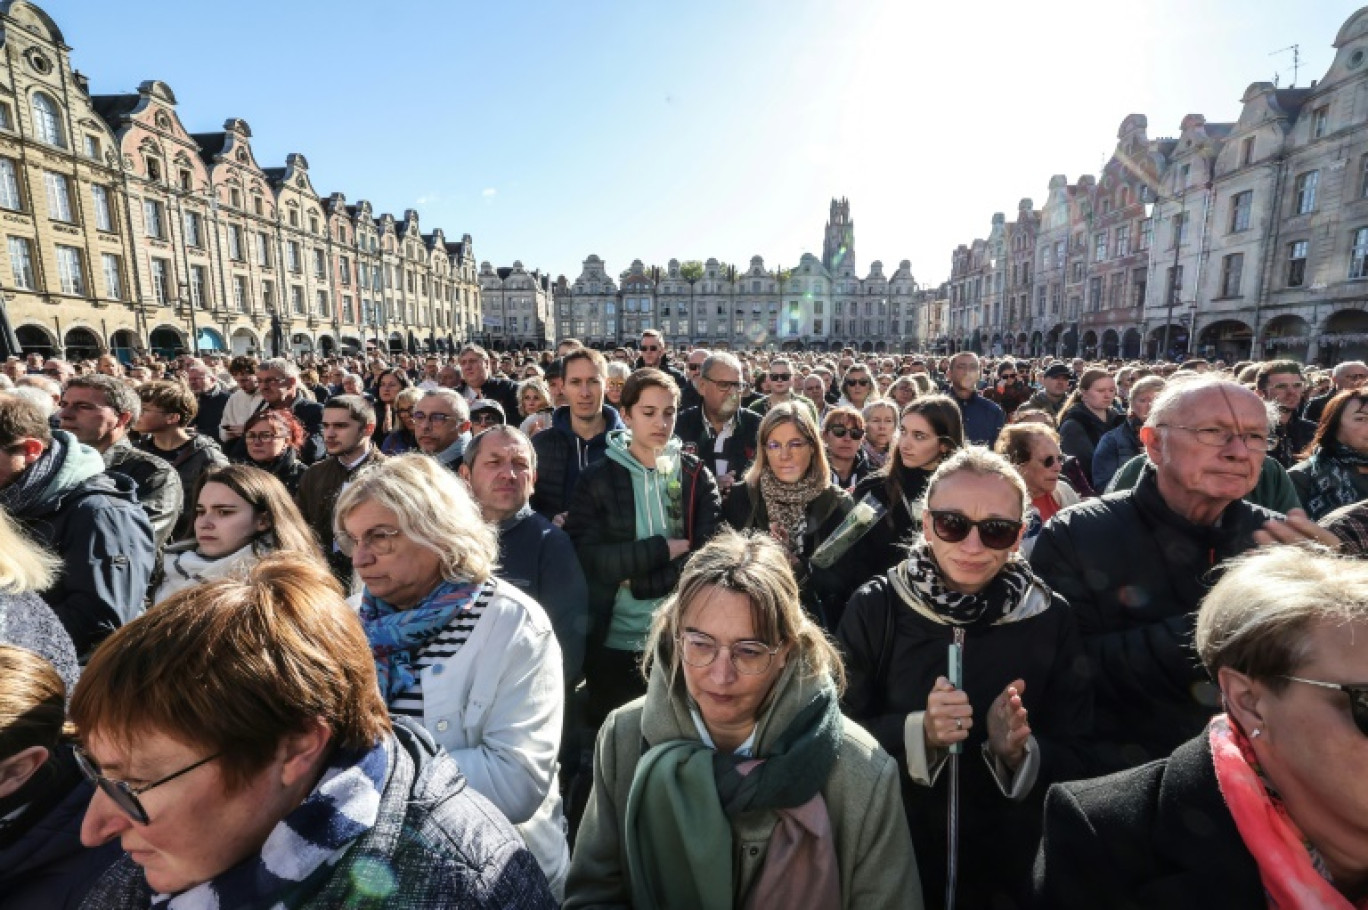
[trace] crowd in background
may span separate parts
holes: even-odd
[[[1368,364],[1349,360],[1322,372],[1292,361],[1163,363],[672,347],[653,330],[630,346],[600,352],[567,338],[553,351],[313,354],[285,357],[10,358],[0,385],[0,907],[390,906],[1355,907],[1368,900],[1368,792],[1358,776],[1368,751],[1368,525]]]

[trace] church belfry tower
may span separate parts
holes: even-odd
[[[829,219],[826,225],[822,261],[829,274],[847,273],[854,274],[855,266],[854,224],[850,217],[849,199],[843,198],[831,202]]]

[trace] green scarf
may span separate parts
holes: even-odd
[[[634,907],[638,910],[662,910],[669,907],[729,910],[734,906],[733,842],[730,819],[746,812],[795,808],[809,801],[826,783],[835,764],[843,734],[843,722],[834,688],[829,685],[820,688],[760,759],[762,763],[743,776],[737,766],[754,759],[714,751],[696,739],[664,742],[648,750],[636,767],[626,809],[624,834]]]

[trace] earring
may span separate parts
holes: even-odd
[[[1252,740],[1261,736],[1263,732],[1260,728],[1254,728],[1249,735]]]

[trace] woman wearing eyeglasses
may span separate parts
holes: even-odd
[[[769,538],[723,532],[695,555],[682,574],[677,592],[654,614],[649,641],[646,696],[611,713],[598,735],[591,798],[577,837],[564,907],[728,907],[921,908],[922,902],[906,826],[898,807],[898,766],[864,731],[841,715],[838,702],[843,680],[840,656],[799,604],[799,593],[784,550]]]
[[[264,409],[251,416],[244,426],[243,435],[248,463],[265,471],[279,479],[293,497],[297,493],[300,480],[307,467],[298,457],[305,433],[302,426],[292,413],[286,410]]]
[[[848,494],[833,482],[831,468],[815,423],[806,407],[793,403],[782,403],[768,410],[757,432],[757,456],[741,482],[732,487],[723,505],[723,517],[734,530],[757,530],[771,535],[785,547],[803,592],[803,606],[823,628],[833,629],[850,590],[840,574],[812,565],[811,558],[821,544],[838,528],[854,503]]]
[[[382,905],[395,908],[554,907],[546,881],[511,826],[471,790],[465,756],[444,753],[429,735],[388,714],[362,625],[325,566],[284,552],[264,559],[243,578],[221,578],[182,592],[119,629],[93,656],[71,700],[71,717],[80,735],[75,764],[97,789],[86,810],[80,837],[89,846],[117,843],[124,851],[88,894],[83,910],[286,907],[304,910]]]
[[[824,420],[822,438],[832,472],[833,482],[843,490],[850,491],[861,481],[876,470],[862,450],[866,434],[863,417],[859,411],[847,406],[839,406],[829,410]]]
[[[1309,456],[1288,471],[1301,503],[1311,519],[1317,521],[1337,508],[1368,499],[1368,390],[1343,391],[1331,399],[1324,409],[1316,434],[1308,448]]]
[[[88,850],[79,840],[82,821],[94,790],[83,778],[75,760],[73,731],[66,721],[67,686],[54,665],[34,651],[0,642],[0,905],[9,910],[76,910],[93,884],[122,854],[115,843]],[[70,654],[73,671],[76,655]]]
[[[1081,639],[1069,608],[1035,576],[1018,551],[1029,496],[1022,480],[1004,459],[977,446],[957,452],[942,463],[928,483],[921,538],[902,563],[863,586],[850,600],[837,635],[846,656],[850,683],[845,700],[848,715],[868,729],[908,774],[903,793],[927,906],[942,906],[946,895],[948,813],[955,804],[959,826],[957,908],[1018,907],[1029,888],[1030,867],[1038,837],[1041,799],[1047,784],[1082,773],[1076,742],[1091,731],[1091,683],[1082,670]],[[951,686],[947,646],[958,642],[962,652],[962,683]],[[948,763],[952,746],[959,745],[957,799],[951,800]]]
[[[202,475],[193,514],[193,539],[172,544],[163,555],[162,581],[152,601],[159,602],[175,593],[213,578],[243,573],[268,553],[281,550],[321,559],[320,547],[290,494],[275,477],[251,465],[230,465],[212,469]]]
[[[1231,564],[1203,601],[1196,620],[1195,649],[1210,679],[1218,685],[1224,712],[1167,758],[1105,778],[1051,787],[1044,808],[1045,837],[1036,868],[1037,906],[1069,910],[1099,907],[1128,907],[1185,910],[1214,907],[1350,909],[1368,904],[1368,787],[1363,770],[1368,764],[1368,563],[1301,547],[1281,546],[1255,551]]]
[[[899,407],[892,399],[881,398],[868,401],[862,412],[866,433],[862,451],[872,468],[876,470],[882,468],[887,460],[896,431],[899,412]]]
[[[394,398],[392,405],[393,413],[397,421],[395,428],[385,438],[380,450],[387,456],[396,455],[417,450],[416,427],[413,417],[413,413],[417,404],[425,394],[423,390],[413,385],[401,390]]]
[[[564,688],[561,652],[549,619],[537,603],[492,573],[498,553],[496,528],[485,522],[465,483],[434,458],[411,453],[378,464],[350,483],[338,497],[333,519],[338,542],[364,585],[358,610],[380,680],[380,691],[391,714],[418,722],[456,760],[472,788],[486,798],[517,827],[559,897],[569,860],[557,774],[557,757],[562,731]]]
[[[619,410],[622,392],[625,384],[633,369],[629,364],[618,361],[612,361],[608,363],[607,377],[605,381],[605,398],[608,404]]]
[[[1053,429],[1042,423],[1027,422],[1005,426],[995,445],[995,451],[1009,461],[1026,484],[1030,500],[1028,526],[1021,543],[1021,554],[1028,559],[1036,536],[1040,530],[1058,511],[1081,501],[1079,495],[1061,476],[1064,458],[1059,446],[1058,436]]]

